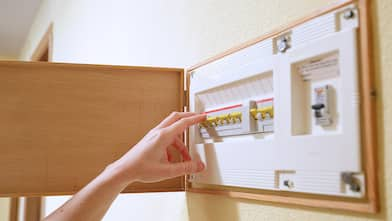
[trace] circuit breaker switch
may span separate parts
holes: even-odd
[[[208,126],[207,122],[203,122],[199,123],[199,128],[207,128]]]
[[[332,120],[329,111],[329,93],[330,87],[329,85],[325,85],[323,86],[314,88],[314,104],[310,107],[312,108],[314,112],[314,116],[316,121],[316,125],[325,126],[329,126],[332,122]]]
[[[216,127],[217,125],[217,117],[207,117],[206,123],[211,127]]]
[[[272,106],[265,108],[264,110],[266,114],[268,114],[270,118],[273,118],[274,114],[274,110]]]
[[[254,119],[257,120],[258,120],[258,116],[257,118],[258,112],[256,108],[252,108],[251,110],[250,108],[250,112]]]
[[[313,106],[312,104],[312,108],[315,112],[313,113],[315,113],[315,117],[317,118],[321,118],[322,116],[321,110],[326,107],[325,106],[324,104],[314,104]]]
[[[242,113],[240,112],[233,112],[229,115],[235,120],[233,121],[237,121],[237,119],[240,123],[242,120]]]
[[[223,115],[219,115],[217,118],[217,121],[219,125],[223,125],[227,123],[230,123],[229,116],[229,114],[221,114]]]
[[[263,120],[266,119],[267,113],[269,117],[272,118],[273,118],[273,107],[271,106],[267,107],[265,107],[263,108],[257,109],[257,112],[261,114],[261,117]]]

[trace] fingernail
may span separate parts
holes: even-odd
[[[198,162],[198,167],[200,171],[204,169],[205,167],[204,163],[201,161]]]

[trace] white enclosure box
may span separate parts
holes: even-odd
[[[358,79],[358,11],[355,5],[349,5],[294,27],[277,36],[271,37],[231,54],[216,60],[192,71],[189,79],[190,111],[207,113],[207,121],[190,131],[189,138],[190,148],[193,155],[198,156],[206,163],[206,172],[190,176],[190,182],[197,184],[207,184],[271,190],[309,193],[362,198],[366,189],[361,157],[360,124],[360,97]]]

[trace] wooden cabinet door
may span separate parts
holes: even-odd
[[[107,165],[120,157],[127,151],[153,127],[172,111],[181,111],[183,107],[183,69],[69,64],[18,62],[0,62],[0,196],[74,194],[102,171]],[[176,191],[184,189],[184,176],[162,182],[149,184],[135,183],[126,188],[125,192]]]

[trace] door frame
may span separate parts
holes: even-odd
[[[31,61],[43,61],[52,62],[53,48],[53,23],[50,23],[47,29],[34,51],[31,57]]]

